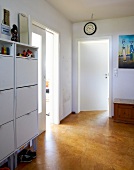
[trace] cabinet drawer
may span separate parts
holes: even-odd
[[[35,110],[37,110],[38,97],[37,95],[38,91],[38,87],[37,85],[35,86],[31,86],[22,88],[18,88],[17,91],[17,107],[16,116],[17,118],[21,116],[31,112]]]
[[[9,121],[13,120],[13,104],[14,94],[14,90],[12,89],[10,90],[0,91],[0,125],[1,125]]]
[[[119,106],[118,113],[118,117],[121,119],[130,119],[131,117],[131,109],[129,108],[120,108]]]
[[[117,122],[130,123],[134,124],[134,104],[122,104],[114,103],[114,120]]]
[[[27,86],[37,84],[38,80],[38,60],[28,59],[20,58],[16,58],[16,77],[17,87]]]
[[[131,118],[134,122],[134,110],[131,115]]]
[[[130,105],[122,104],[123,105],[119,104],[118,103],[118,108],[125,109],[130,109],[134,108],[134,105]]]
[[[13,121],[10,122],[1,126],[0,129],[0,160],[1,160],[7,156],[14,151],[14,134]]]
[[[21,117],[16,120],[16,126],[17,142],[17,148],[18,148],[22,145],[24,144],[36,135],[38,134],[38,128],[37,124],[38,126],[37,119],[38,121],[37,116],[37,111],[33,111],[35,112],[31,112],[30,114],[25,115]]]
[[[14,66],[13,57],[9,56],[11,57],[0,57],[0,90],[8,89],[13,88],[14,84]]]

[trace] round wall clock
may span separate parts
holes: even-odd
[[[96,24],[92,22],[89,22],[85,24],[84,29],[85,34],[90,35],[94,34],[96,32],[97,28]]]

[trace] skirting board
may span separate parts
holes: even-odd
[[[77,114],[74,112],[72,112],[64,118],[60,121],[60,125],[62,122],[63,121],[65,120],[63,119],[65,119],[72,114]]]

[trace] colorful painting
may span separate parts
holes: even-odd
[[[119,36],[119,58],[118,56],[119,60],[119,68],[126,68],[130,69],[134,68],[134,35],[123,35]]]

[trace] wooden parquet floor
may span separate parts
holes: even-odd
[[[113,119],[109,119],[107,112],[103,111],[95,111],[93,112],[81,112],[78,114],[72,114],[62,121],[60,125],[52,125],[48,128],[46,132],[42,134],[38,137],[38,143],[37,158],[30,163],[20,163],[16,170],[134,170],[134,125],[129,124],[117,123],[114,122]]]

